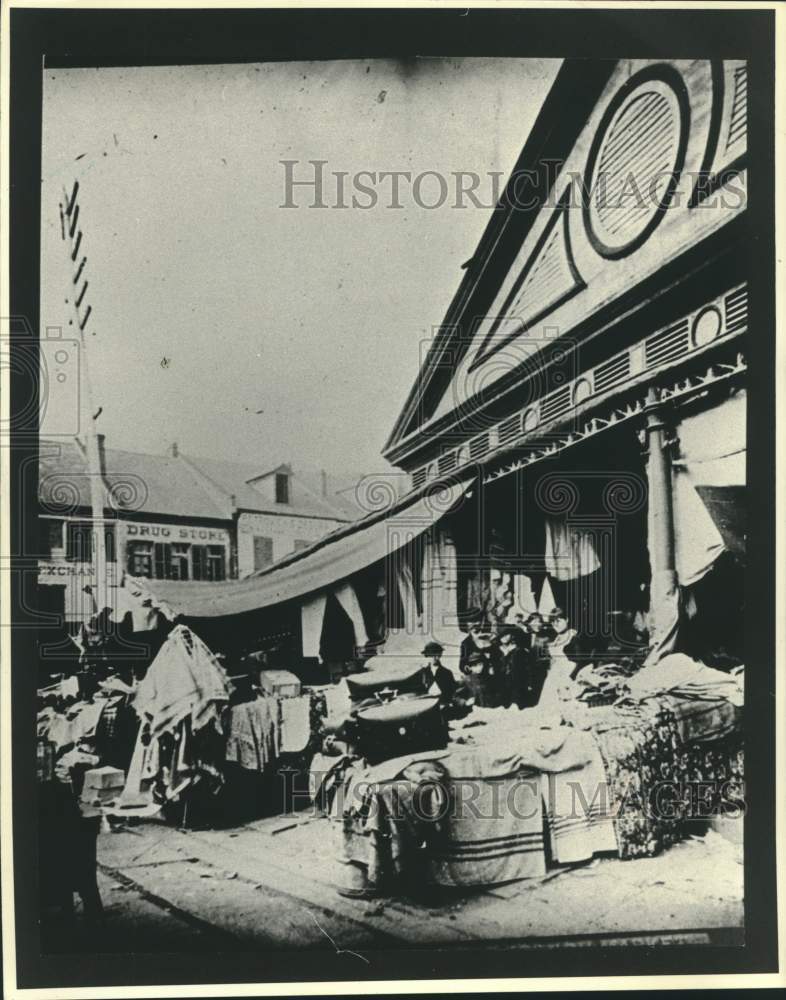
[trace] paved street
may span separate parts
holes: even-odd
[[[416,944],[455,945],[481,940],[502,942],[513,947],[547,947],[559,941],[577,946],[604,943],[658,942],[707,943],[741,941],[743,884],[742,849],[711,830],[704,838],[692,838],[656,858],[624,862],[607,858],[573,869],[551,872],[544,878],[458,895],[442,890],[423,900],[383,899],[371,901],[347,899],[337,894],[332,827],[327,820],[276,817],[221,831],[181,831],[153,821],[99,836],[99,885],[106,910],[104,926],[91,932],[80,923],[72,936],[52,927],[51,938],[59,947],[114,951],[242,950],[334,947],[351,952]]]

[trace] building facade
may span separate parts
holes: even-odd
[[[588,630],[613,631],[615,615],[647,615],[650,643],[671,649],[687,619],[702,619],[708,629],[723,586],[737,596],[721,603],[739,632],[740,567],[744,566],[745,398],[747,295],[747,66],[740,62],[626,60],[614,63],[565,60],[423,366],[383,452],[387,460],[410,473],[415,492],[462,474],[475,476],[478,502],[458,547],[458,609],[473,610],[501,587],[516,604],[565,603]],[[704,593],[720,573],[725,584]]]
[[[285,464],[268,471],[182,456],[175,447],[164,457],[104,448],[101,444],[105,496],[105,542],[109,581],[105,602],[111,605],[124,576],[191,583],[194,587],[247,575],[326,534],[347,519],[323,499],[312,495]],[[38,579],[41,610],[62,617],[69,626],[88,620],[96,611],[96,600],[84,588],[94,588],[94,527],[91,520],[90,475],[86,455],[77,441],[42,441],[40,446]]]

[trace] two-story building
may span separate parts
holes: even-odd
[[[166,455],[152,455],[106,448],[101,440],[106,553],[109,581],[106,601],[110,604],[125,574],[140,579],[180,581],[195,587],[245,575],[307,545],[344,522],[346,514],[309,490],[285,463],[270,469],[182,456],[174,446]],[[39,543],[38,562],[39,601],[42,612],[60,617],[69,625],[88,620],[97,609],[84,588],[94,583],[94,528],[91,518],[91,477],[85,452],[76,440],[41,440],[39,462]]]

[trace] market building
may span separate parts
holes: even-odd
[[[471,261],[383,454],[411,474],[415,490],[451,473],[475,475],[478,483],[477,516],[458,556],[458,612],[477,602],[471,595],[498,585],[531,607],[545,585],[590,639],[605,640],[622,620],[647,618],[651,643],[664,651],[684,642],[714,639],[722,646],[740,641],[744,554],[746,272],[750,234],[746,226],[746,65],[741,63],[623,61],[590,67],[566,61],[530,134],[507,189]]]

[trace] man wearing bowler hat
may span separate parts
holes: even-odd
[[[422,655],[427,658],[427,662],[423,669],[423,677],[424,689],[426,693],[434,693],[438,688],[441,702],[446,705],[451,702],[457,691],[458,684],[451,671],[442,664],[440,659],[445,649],[438,642],[429,641],[422,650]]]

